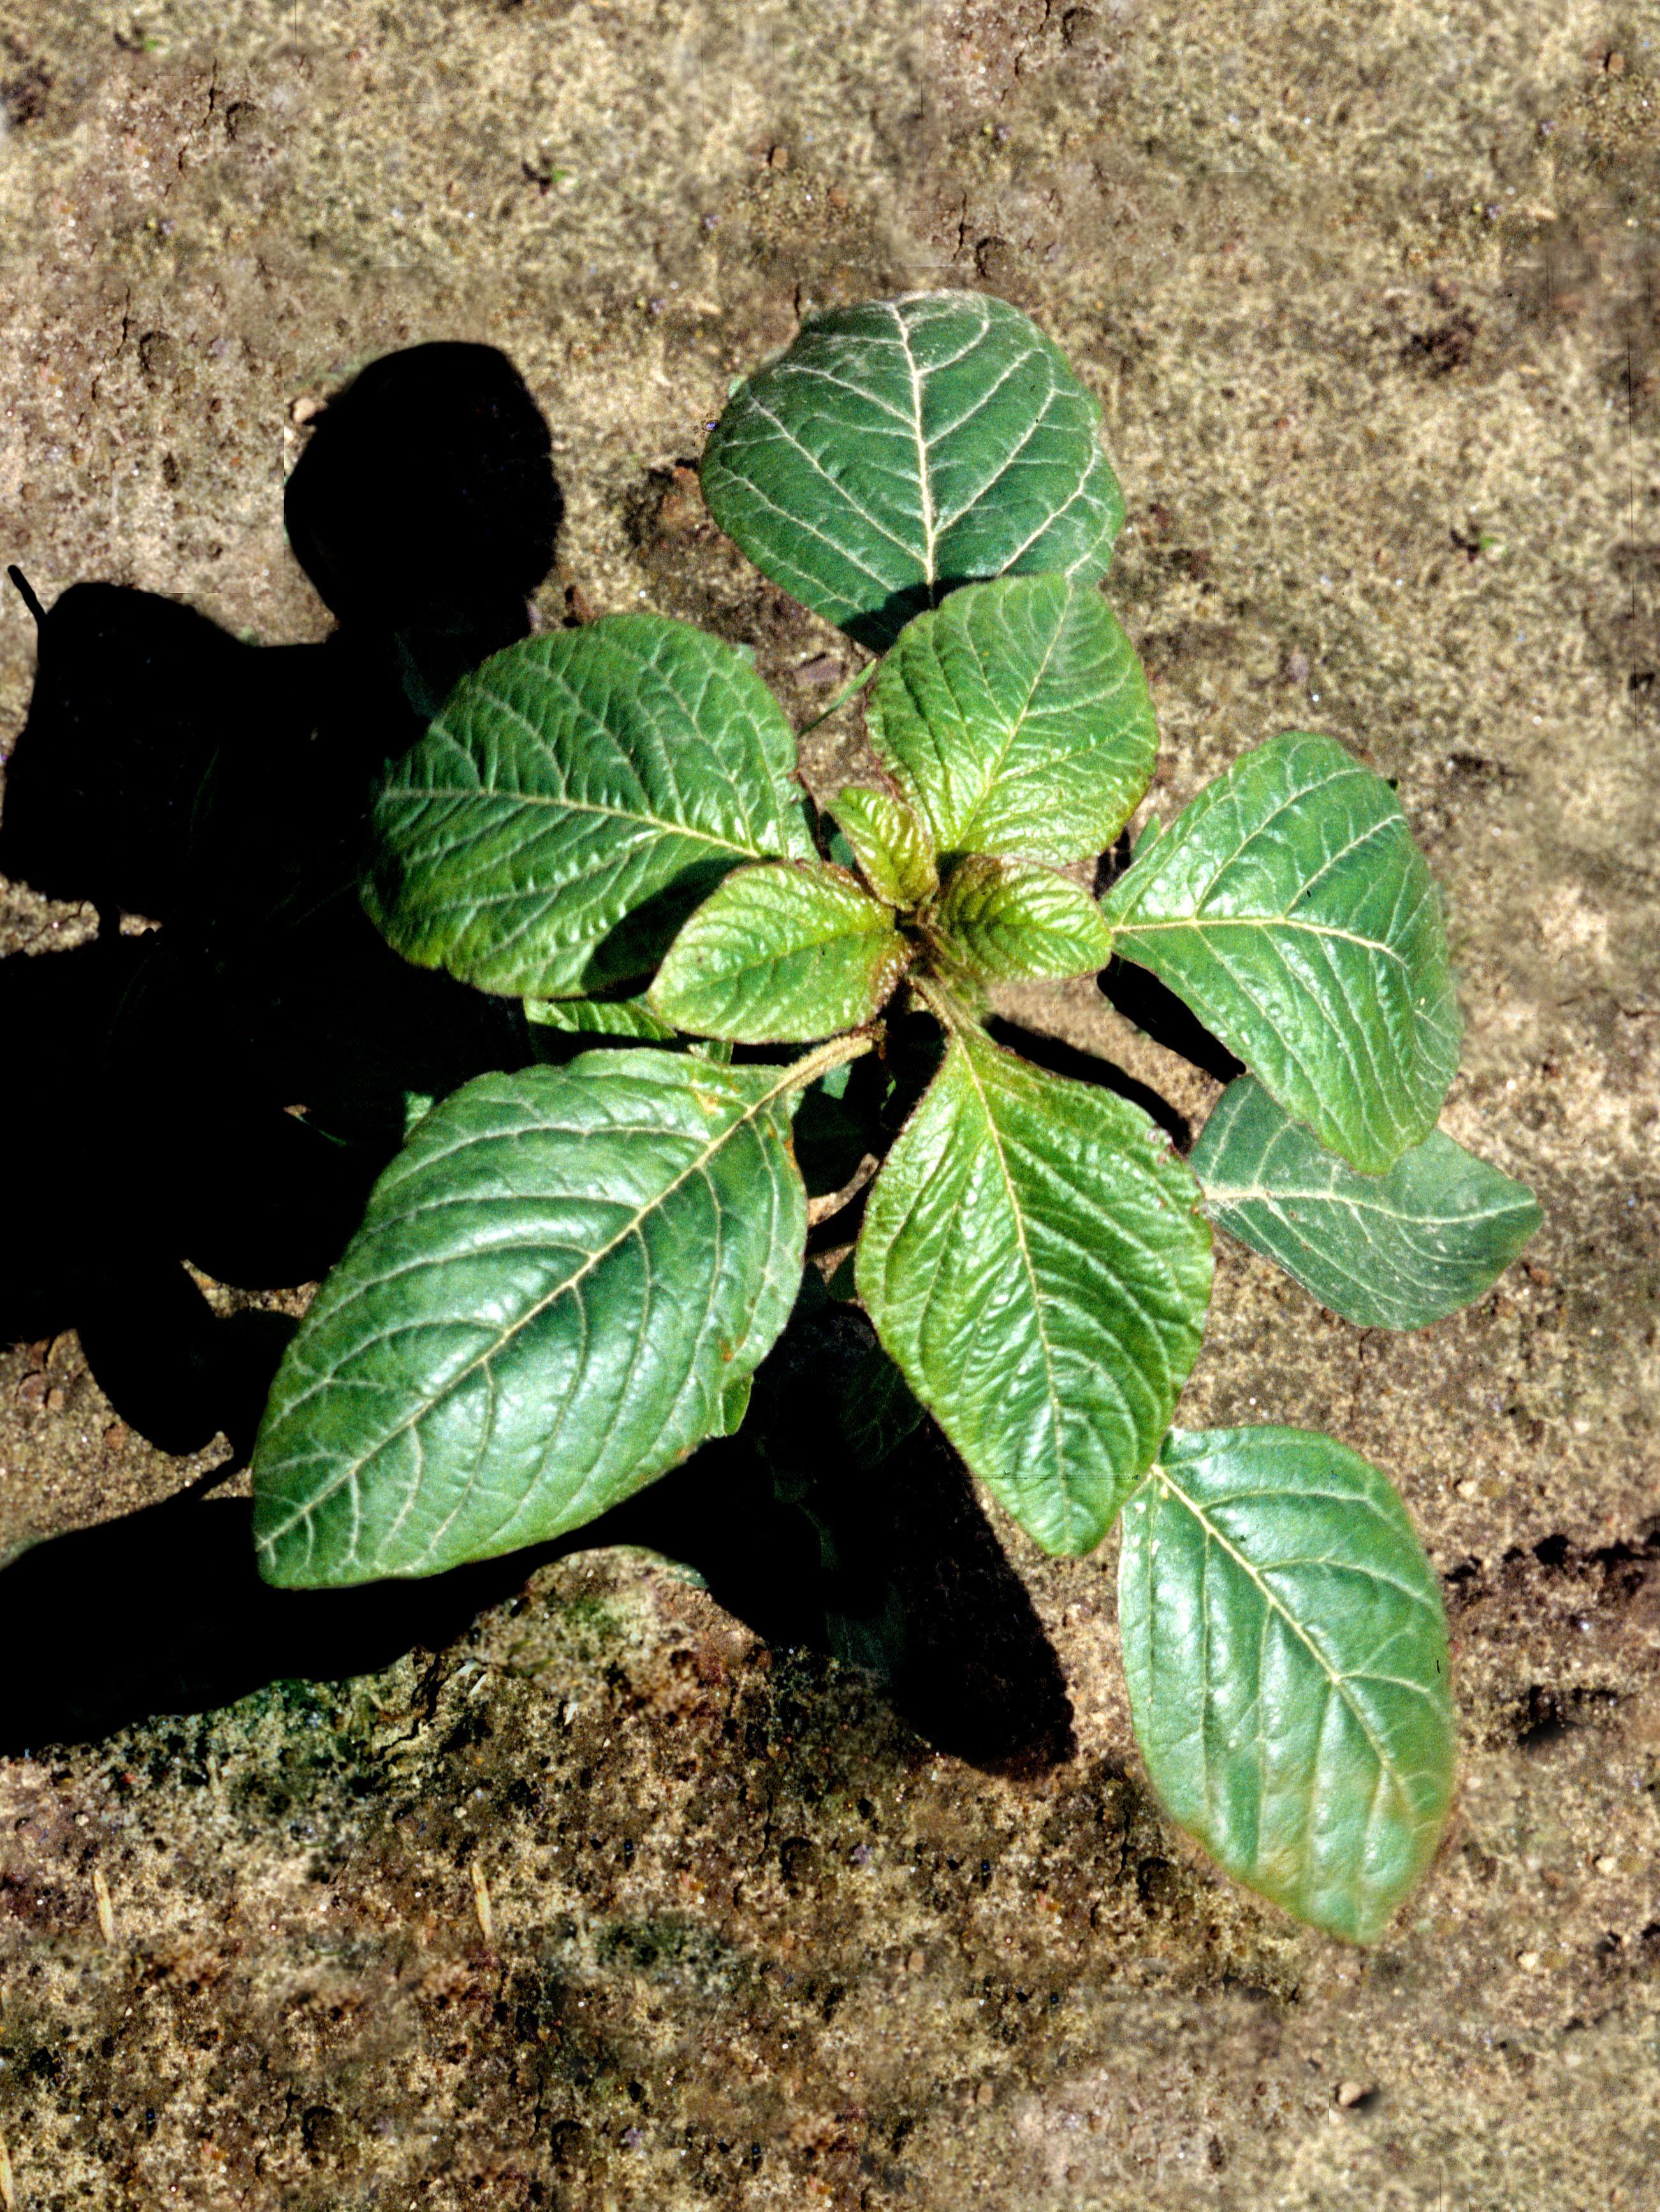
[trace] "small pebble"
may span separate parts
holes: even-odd
[[[46,1385],[44,1375],[38,1370],[25,1376],[17,1387],[15,1394],[16,1402],[24,1408],[33,1410],[39,1407],[45,1402],[46,1395]]]
[[[790,165],[790,155],[788,148],[782,144],[775,144],[771,148],[768,158],[769,165],[775,170],[786,170]]]
[[[925,1969],[926,1961],[923,1953],[920,1949],[911,1951],[906,1961],[906,1970],[912,1974],[921,1974]]]
[[[310,423],[323,410],[324,403],[311,395],[304,395],[294,400],[289,410],[290,421],[295,427],[301,428]]]
[[[1353,2080],[1346,2080],[1340,2084],[1336,2092],[1336,2102],[1341,2108],[1348,2109],[1359,2103],[1367,2094],[1365,2085]]]
[[[975,2101],[982,2107],[988,2106],[993,2103],[994,2094],[992,2084],[988,2081],[982,2081],[978,2087],[975,2094]]]

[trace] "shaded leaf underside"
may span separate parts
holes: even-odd
[[[1531,1191],[1437,1131],[1404,1154],[1383,1176],[1365,1176],[1323,1149],[1250,1078],[1242,1078],[1224,1092],[1190,1158],[1212,1218],[1252,1249],[1277,1262],[1330,1310],[1359,1326],[1409,1329],[1432,1324],[1481,1295],[1535,1235],[1543,1218]]]

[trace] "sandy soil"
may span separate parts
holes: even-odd
[[[0,21],[0,545],[46,599],[84,577],[173,592],[265,644],[321,637],[329,620],[283,546],[280,495],[313,401],[376,355],[425,337],[484,339],[516,361],[551,421],[568,516],[547,607],[656,605],[747,641],[800,720],[848,648],[762,585],[713,535],[684,478],[733,374],[787,338],[806,306],[940,283],[985,285],[1038,315],[1098,391],[1131,516],[1110,589],[1156,684],[1166,813],[1251,740],[1291,724],[1329,730],[1392,776],[1448,893],[1468,1038],[1444,1127],[1535,1187],[1548,1218],[1529,1262],[1471,1312],[1403,1340],[1336,1324],[1265,1264],[1228,1247],[1186,1422],[1271,1418],[1329,1428],[1392,1471],[1445,1578],[1464,1734],[1462,1801],[1446,1849],[1395,1930],[1364,1955],[1302,1931],[1218,1881],[1158,1818],[1139,1774],[1116,1655],[1111,1561],[1045,1562],[999,1522],[1028,1680],[1070,1705],[1042,1757],[965,1757],[940,1713],[902,1715],[857,1671],[767,1645],[684,1574],[617,1548],[498,1578],[446,1617],[393,1607],[348,1649],[284,1630],[252,1677],[215,1668],[230,1555],[195,1536],[191,1581],[139,1543],[90,1577],[51,1541],[158,1502],[224,1454],[164,1455],[116,1419],[70,1335],[0,1353],[0,1550],[64,1562],[17,1631],[0,1780],[0,2203],[15,2208],[740,2207],[1444,2208],[1444,2212],[1642,2212],[1660,2201],[1660,996],[1655,746],[1660,704],[1660,18],[1639,6],[1381,6],[883,0],[836,11],[761,0],[158,2],[139,14],[6,0]],[[1077,988],[1028,1012],[1201,1110],[1213,1090]],[[61,961],[93,931],[92,912],[0,886],[3,964]],[[133,1676],[53,1715],[94,1606],[131,1622]],[[0,732],[21,727],[33,665],[30,623],[0,604]],[[149,1655],[199,1615],[196,1650],[160,1686]],[[42,1080],[27,1032],[8,1036],[7,1087]],[[214,1091],[206,1064],[177,1069],[181,1106]]]

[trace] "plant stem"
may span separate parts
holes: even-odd
[[[913,973],[905,978],[908,986],[924,1003],[949,1035],[966,1028],[978,1026],[936,979]]]
[[[835,1038],[781,1071],[775,1095],[785,1091],[802,1088],[833,1069],[873,1051],[878,1039],[873,1032],[865,1030]]]
[[[879,659],[873,659],[838,692],[829,705],[796,732],[798,741],[813,730],[836,713],[865,686],[880,664]]]

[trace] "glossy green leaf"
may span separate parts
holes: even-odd
[[[485,990],[549,997],[596,991],[648,975],[684,918],[734,866],[766,858],[811,857],[790,728],[777,704],[743,657],[721,641],[666,617],[629,614],[528,640],[495,656],[459,684],[421,740],[387,771],[374,809],[365,906],[396,951],[421,965],[439,966]]]
[[[1481,1296],[1516,1258],[1543,1222],[1532,1192],[1436,1130],[1380,1177],[1361,1175],[1322,1147],[1251,1078],[1241,1078],[1224,1092],[1190,1157],[1212,1218],[1256,1251],[1274,1261],[1334,1312],[1360,1326],[1414,1330],[1440,1320]]]
[[[1172,1816],[1232,1875],[1320,1929],[1364,1942],[1380,1933],[1432,1856],[1453,1795],[1454,1745],[1446,1633],[1438,1583],[1398,1498],[1380,1473],[1343,1445],[1310,1431],[1267,1426],[1172,1434],[1151,1478],[1125,1508],[1120,1570],[1120,1623],[1134,1724],[1152,1784]]]
[[[1310,1126],[1320,1142],[1367,1173],[1380,1174],[1432,1130],[1456,1066],[1461,1027],[1438,892],[1392,789],[1329,738],[1291,732],[1255,748],[1202,793],[1113,886],[1103,904],[1119,954],[1152,970],[1240,1057],[1292,1116]]]
[[[988,295],[945,291],[841,308],[808,317],[787,353],[737,388],[708,441],[702,465],[702,493],[717,523],[774,582],[873,649],[885,650],[909,618],[960,584],[1008,573],[1103,574],[1124,517],[1122,494],[1098,442],[1099,404],[1076,379],[1061,352],[1020,311]]]
[[[804,1042],[827,1036],[871,1021],[891,994],[909,958],[909,947],[894,927],[891,914],[843,870],[817,864],[748,867],[729,877],[684,927],[665,958],[648,999],[652,1010],[679,1029],[741,1042]]]
[[[939,882],[935,856],[925,827],[908,806],[885,792],[850,786],[838,793],[831,810],[864,876],[876,894],[895,907],[911,908],[932,895]]]
[[[262,1574],[283,1586],[319,1586],[428,1573],[551,1537],[588,1521],[664,1472],[738,1417],[737,1392],[784,1327],[801,1279],[806,1197],[789,1147],[793,1070],[723,1067],[646,1048],[587,1053],[568,1065],[477,1078],[429,1113],[374,1188],[362,1226],[313,1303],[280,1368],[253,1455],[254,1526]]]
[[[561,999],[525,999],[524,1010],[528,1023],[572,1036],[627,1039],[652,1042],[672,1041],[677,1033],[672,1026],[653,1013],[642,997],[596,1000],[579,997]]]
[[[1063,978],[1095,971],[1104,965],[1111,950],[1111,936],[1094,898],[1068,879],[1038,864],[975,855],[958,863],[927,919],[946,958],[982,981]]]
[[[1019,855],[1058,864],[1093,855],[1112,842],[1147,788],[1158,749],[1155,721],[1145,677],[1130,642],[1099,592],[1087,583],[1060,574],[1000,581],[964,590],[909,625],[877,673],[866,708],[872,744],[944,854],[971,851]]]
[[[858,1291],[889,1354],[970,1466],[1034,1539],[1050,1552],[1082,1554],[1098,1544],[1130,1489],[1151,1463],[1199,1348],[1211,1273],[1210,1241],[1195,1183],[1145,1113],[1106,1091],[1038,1071],[966,1025],[952,1036],[941,1067],[876,1177],[858,1245]]]

